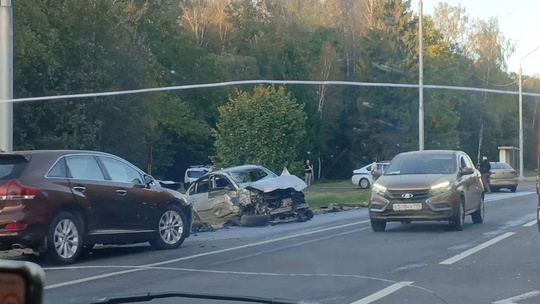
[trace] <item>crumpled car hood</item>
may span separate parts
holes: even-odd
[[[265,179],[254,182],[249,183],[244,187],[247,189],[253,189],[261,191],[265,193],[271,192],[280,189],[285,189],[292,188],[297,191],[301,191],[307,188],[307,184],[302,180],[296,176],[292,175],[282,175],[277,177]]]

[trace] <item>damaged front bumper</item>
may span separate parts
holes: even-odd
[[[267,216],[270,224],[294,221],[303,221],[311,219],[313,215],[309,205],[305,200],[303,191],[307,186],[302,180],[295,176],[289,175],[283,175],[278,177],[260,180],[256,182],[248,183],[238,190],[227,189],[225,188],[210,192],[209,199],[212,202],[211,215],[207,213],[201,217],[208,223],[217,223],[237,220],[244,215],[262,215]]]

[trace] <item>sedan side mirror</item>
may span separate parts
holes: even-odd
[[[472,168],[464,167],[465,168],[460,168],[460,173],[463,175],[470,175],[474,173],[474,170]]]

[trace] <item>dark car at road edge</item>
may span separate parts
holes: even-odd
[[[106,153],[90,151],[62,150],[45,150],[43,151],[22,151],[6,153],[0,153],[0,249],[5,250],[20,248],[29,248],[39,252],[44,252],[57,262],[70,263],[76,260],[83,247],[90,247],[96,244],[126,244],[149,241],[156,249],[171,249],[179,247],[191,232],[192,208],[181,193],[161,187],[159,183],[132,164],[116,156]]]

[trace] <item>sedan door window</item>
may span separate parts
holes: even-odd
[[[220,175],[214,175],[212,187],[212,189],[223,189],[227,187],[231,188],[232,190],[232,186],[228,179],[224,176]]]
[[[464,168],[468,167],[464,157],[462,155],[460,162],[460,168]]]
[[[468,156],[464,156],[463,158],[465,162],[466,167],[470,168],[474,168],[474,166],[472,162]]]
[[[208,193],[209,189],[209,179],[210,178],[206,177],[197,182],[195,192],[195,194]]]
[[[121,161],[108,157],[99,157],[101,161],[105,167],[110,176],[111,180],[115,182],[128,183],[139,185],[144,184],[141,174],[134,168],[128,165]]]
[[[70,173],[70,177],[75,179],[92,180],[105,180],[104,175],[98,163],[94,156],[90,155],[73,155],[66,157],[66,166]]]

